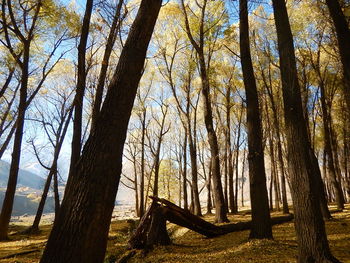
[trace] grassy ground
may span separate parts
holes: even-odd
[[[279,263],[296,262],[297,247],[293,223],[291,222],[278,225],[273,227],[274,240],[261,240],[249,241],[247,238],[250,231],[244,231],[232,233],[216,238],[209,239],[191,231],[173,225],[169,225],[169,230],[173,240],[173,245],[165,247],[158,247],[153,250],[146,253],[139,251],[129,262],[137,262],[148,263],[164,262],[175,263],[214,262],[218,263],[231,262],[240,263],[253,262]],[[10,242],[0,242],[0,262],[23,263],[38,262],[46,241],[50,229],[50,225],[45,225],[41,226],[42,230],[40,234],[29,236],[18,233],[27,227],[24,223],[11,226]],[[326,223],[328,237],[333,254],[340,260],[346,263],[350,263],[350,205],[342,212],[333,214],[334,219]],[[106,262],[114,262],[114,259],[119,258],[126,250],[126,244],[130,233],[133,226],[125,220],[120,221],[114,221],[111,226],[106,258]],[[230,220],[234,222],[250,220],[250,215],[241,212],[239,215],[230,216]],[[212,216],[206,216],[204,220],[211,221],[214,219]],[[28,252],[28,254],[13,256],[15,254]],[[273,213],[273,217],[279,215],[278,213]]]

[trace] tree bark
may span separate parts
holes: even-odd
[[[18,173],[20,161],[21,153],[21,148],[24,129],[25,115],[27,107],[27,94],[28,86],[29,70],[30,48],[30,41],[24,41],[23,52],[23,63],[21,66],[22,73],[21,79],[20,96],[18,110],[18,116],[16,122],[16,128],[13,147],[11,164],[10,167],[9,177],[5,195],[0,216],[0,240],[5,240],[9,238],[7,236],[8,232],[8,228],[11,216],[17,183]]]
[[[73,133],[71,147],[71,154],[69,174],[68,180],[75,175],[77,163],[80,158],[82,145],[82,128],[83,102],[85,90],[86,80],[86,76],[87,74],[85,65],[86,63],[86,50],[88,37],[89,33],[90,23],[93,6],[93,0],[86,0],[86,6],[81,31],[80,41],[78,47],[78,60],[77,79],[76,92],[73,103],[74,107]]]
[[[344,88],[344,97],[347,104],[348,111],[350,114],[350,30],[347,22],[338,0],[326,0],[327,5],[336,30],[336,33],[338,42],[338,46],[341,60],[343,67],[343,71],[345,84],[343,90]]]
[[[144,65],[147,50],[162,1],[158,0],[143,0],[124,46],[113,77],[110,84],[95,128],[90,135],[84,147],[81,158],[77,165],[76,174],[68,182],[58,218],[56,219],[40,262],[45,263],[51,262],[60,263],[73,262],[96,263],[103,262],[107,243],[108,232],[121,172],[123,149],[129,120],[138,85]]]
[[[318,184],[316,177],[320,176],[320,171],[317,164],[317,160],[311,147],[308,137],[306,120],[304,118],[302,105],[300,88],[298,80],[292,33],[290,27],[286,5],[284,0],[272,0],[277,32],[283,95],[287,145],[287,157],[289,164],[289,172],[295,216],[295,225],[299,251],[298,262],[302,263],[309,262],[340,262],[333,257],[330,251],[321,212],[319,200],[320,200],[319,188],[314,186]]]
[[[247,0],[240,0],[240,50],[244,84],[246,92],[247,108],[247,122],[248,144],[248,156],[250,187],[250,192],[252,215],[252,226],[250,234],[250,238],[272,238],[272,230],[271,226],[267,191],[263,148],[262,143],[262,131],[258,97],[250,50],[248,14]]]

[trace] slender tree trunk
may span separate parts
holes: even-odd
[[[208,140],[211,154],[213,187],[213,193],[215,197],[215,221],[219,223],[226,222],[228,221],[225,207],[225,203],[221,179],[219,150],[218,142],[214,127],[212,109],[210,97],[210,86],[208,72],[208,68],[205,60],[204,49],[204,19],[205,17],[207,0],[204,1],[201,7],[201,17],[199,43],[195,41],[192,35],[185,5],[183,0],[181,0],[182,7],[185,17],[186,32],[188,37],[198,56],[199,66],[199,70],[202,84],[201,91],[203,98],[203,107],[204,121],[208,136]]]
[[[44,188],[38,207],[35,218],[32,225],[28,230],[28,232],[35,233],[39,231],[39,225],[44,209],[44,208],[49,190],[53,176],[56,171],[57,167],[52,166],[46,181]]]
[[[198,182],[198,178],[197,157],[197,151],[196,146],[195,139],[192,134],[190,134],[191,129],[192,131],[191,125],[188,133],[190,157],[191,165],[192,186],[193,200],[193,213],[198,216],[202,216],[199,197]],[[193,132],[195,133],[195,129]],[[188,121],[190,121],[189,118]]]
[[[113,77],[107,91],[106,97],[99,115],[94,132],[89,137],[84,147],[80,161],[77,165],[76,174],[67,184],[59,215],[56,219],[40,262],[45,263],[51,262],[60,263],[73,262],[96,263],[103,262],[106,249],[109,227],[121,173],[123,150],[129,120],[138,85],[144,65],[147,49],[161,5],[162,0],[143,0],[122,51]]]
[[[54,192],[55,208],[55,220],[58,216],[58,214],[60,210],[60,201],[58,185],[58,174],[56,169],[56,172],[54,174]]]
[[[93,6],[93,0],[86,0],[86,7],[81,30],[80,42],[78,46],[78,64],[77,77],[76,94],[74,100],[74,114],[73,131],[71,155],[69,175],[68,180],[75,175],[75,169],[78,161],[80,157],[82,145],[82,128],[83,102],[85,90],[86,80],[86,73],[87,75],[85,64],[86,51],[88,36],[89,34],[90,22]]]
[[[244,84],[246,92],[247,108],[247,122],[248,144],[248,160],[249,166],[250,192],[252,216],[252,225],[250,233],[250,238],[272,238],[272,229],[271,225],[266,184],[266,180],[264,160],[264,155],[262,143],[262,133],[260,113],[257,90],[253,68],[250,51],[249,29],[247,0],[240,0],[240,50]]]
[[[211,167],[212,165],[210,161],[209,168],[208,178],[207,191],[207,214],[212,214],[212,207],[211,190],[211,184],[212,176]]]
[[[347,22],[338,0],[326,0],[327,5],[336,30],[337,37],[340,56],[343,67],[344,79],[345,83],[344,88],[344,97],[347,104],[348,111],[350,114],[350,31],[349,26]]]
[[[242,182],[241,187],[241,202],[243,208],[244,206],[244,180],[245,164],[246,158],[245,154],[245,150],[244,149],[243,158],[242,170],[241,179],[242,180],[241,184]]]
[[[322,119],[323,119],[324,142],[324,151],[327,157],[327,165],[329,177],[333,188],[335,193],[335,200],[337,204],[337,209],[344,209],[344,198],[340,183],[338,179],[334,161],[331,140],[331,127],[330,114],[327,107],[325,89],[323,81],[320,81],[319,86],[320,86],[321,94]]]
[[[236,149],[236,153],[235,158],[236,158],[235,163],[236,164],[235,169],[235,186],[234,205],[234,213],[237,213],[238,211],[238,188],[239,182],[238,184],[239,172],[239,159],[240,149],[241,129],[243,113],[243,101],[240,114],[238,122],[237,133]]]
[[[9,176],[7,187],[4,199],[0,216],[0,240],[7,240],[8,228],[11,216],[17,183],[18,173],[20,161],[21,153],[21,149],[24,127],[26,108],[27,110],[27,97],[28,81],[29,71],[30,41],[25,41],[23,49],[23,60],[21,81],[20,94],[20,99],[18,109],[18,116],[16,122],[16,128],[13,147]]]
[[[307,126],[303,113],[301,98],[300,88],[298,80],[292,33],[290,27],[286,5],[284,0],[272,0],[277,32],[283,95],[286,132],[290,182],[294,206],[296,232],[297,236],[299,253],[298,262],[302,263],[309,262],[340,262],[332,256],[329,248],[323,220],[320,207],[320,198],[319,187],[313,187],[318,184],[317,177],[321,177],[317,161],[308,139]]]
[[[141,169],[140,188],[140,206],[139,210],[140,216],[141,218],[144,214],[145,210],[144,190],[145,172],[145,143],[146,123],[146,110],[144,107],[142,114],[142,121],[141,119],[142,126],[141,145]]]
[[[106,79],[109,61],[118,32],[121,24],[120,17],[122,7],[124,0],[119,0],[118,4],[116,8],[111,27],[108,37],[104,53],[103,59],[101,63],[101,68],[96,88],[96,91],[94,103],[92,111],[91,122],[91,130],[94,128],[98,114],[99,114],[103,96],[104,87]]]
[[[183,191],[184,205],[184,209],[187,210],[188,210],[188,202],[187,185],[187,143],[188,133],[186,129],[185,134],[185,135],[183,147],[183,157],[184,161],[183,168],[183,187],[182,185]]]

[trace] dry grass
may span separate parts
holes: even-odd
[[[296,262],[297,247],[293,223],[289,222],[273,227],[274,240],[259,240],[249,241],[248,238],[249,231],[244,231],[232,233],[216,238],[209,239],[186,229],[171,225],[169,227],[174,244],[166,247],[157,247],[147,253],[138,252],[129,262],[155,263],[158,262],[180,263],[211,262],[222,263],[227,262],[244,263],[248,262],[271,263],[279,263]],[[36,235],[31,236],[20,234],[13,234],[25,229],[24,225],[11,225],[11,242],[0,242],[0,258],[17,253],[35,250],[38,251],[28,254],[0,260],[0,262],[23,263],[38,262],[46,241],[47,236],[50,230],[50,225],[41,226],[42,232]],[[340,260],[345,263],[350,263],[350,206],[346,206],[348,207],[342,212],[334,214],[334,219],[326,223],[328,237],[333,254]],[[132,226],[126,220],[113,222],[110,231],[106,258],[106,262],[113,262],[113,259],[119,258],[125,251],[127,242]],[[240,215],[230,216],[231,222],[250,220],[250,215],[242,213]],[[213,216],[206,216],[205,219],[209,221],[213,220]],[[279,215],[274,213],[273,216]]]

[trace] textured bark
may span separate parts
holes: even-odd
[[[247,112],[248,154],[249,173],[250,185],[250,192],[252,215],[252,226],[250,234],[250,238],[272,238],[272,230],[270,221],[270,217],[266,184],[266,180],[263,148],[262,143],[262,131],[258,97],[256,84],[251,57],[250,50],[248,15],[247,0],[240,0],[240,50],[244,84],[246,92]]]
[[[336,30],[337,37],[340,56],[343,67],[344,79],[345,83],[344,88],[344,97],[347,104],[348,111],[350,114],[350,30],[347,22],[338,0],[326,0],[327,5]]]
[[[319,203],[319,188],[314,186],[318,184],[316,176],[320,177],[320,173],[316,158],[310,144],[307,131],[306,123],[303,113],[300,88],[298,80],[292,33],[290,27],[286,5],[284,0],[272,0],[277,32],[283,95],[287,145],[287,157],[289,164],[289,172],[295,215],[295,225],[297,237],[299,254],[298,262],[302,263],[309,262],[340,262],[332,256],[329,248],[323,220]]]
[[[121,173],[123,148],[132,108],[145,59],[148,46],[161,5],[162,0],[143,0],[124,46],[117,66],[107,92],[106,97],[99,115],[96,126],[90,135],[84,147],[81,158],[77,165],[77,173],[68,181],[59,214],[54,224],[41,260],[42,263],[54,262],[59,263],[73,262],[96,263],[103,262],[105,253],[110,222]]]

